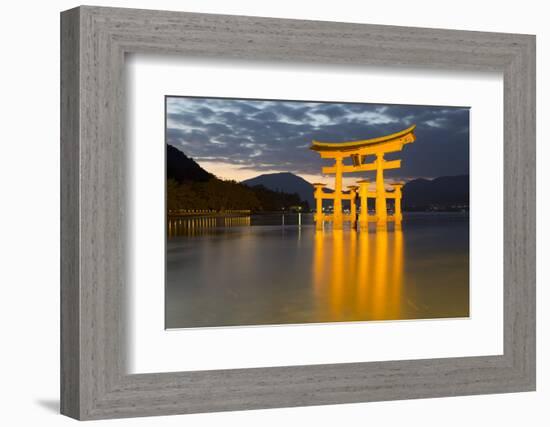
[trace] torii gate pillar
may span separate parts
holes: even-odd
[[[342,189],[343,167],[343,160],[341,156],[337,156],[335,159],[335,186],[334,190],[333,219],[333,229],[342,229],[343,227],[342,197]]]
[[[359,187],[356,185],[350,185],[346,188],[348,188],[350,192],[350,224],[351,228],[355,228],[356,226],[356,215],[357,217],[356,203],[357,191]]]
[[[368,206],[367,202],[368,198],[368,192],[369,180],[366,179],[358,181],[359,187],[360,206],[359,223],[359,229],[362,231],[368,230]]]
[[[394,189],[395,204],[394,207],[394,223],[395,227],[400,227],[402,222],[402,212],[401,205],[402,193],[403,183],[395,183],[391,185]]]
[[[323,230],[324,219],[324,215],[322,209],[323,193],[323,189],[325,186],[325,184],[319,183],[314,183],[313,185],[315,189],[314,192],[314,196],[316,203],[316,209],[315,218],[316,230]]]
[[[384,156],[382,152],[381,154],[377,154],[376,161],[376,201],[375,205],[377,226],[378,228],[382,228],[386,226],[387,218],[387,210],[386,195],[384,177]]]

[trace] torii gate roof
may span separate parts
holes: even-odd
[[[398,132],[391,134],[379,137],[363,140],[347,142],[341,142],[337,143],[333,142],[327,142],[313,141],[310,149],[318,152],[333,151],[355,151],[361,148],[366,147],[379,146],[383,144],[390,144],[394,142],[404,144],[415,141],[415,137],[413,132],[417,125],[413,125],[408,128]]]

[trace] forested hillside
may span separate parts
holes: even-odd
[[[251,187],[234,181],[219,179],[202,168],[192,159],[174,147],[167,145],[167,200],[168,210],[185,209],[207,209],[216,211],[249,209],[254,212],[276,211],[300,205],[303,209],[308,209],[308,202],[303,202],[296,193],[291,194],[283,192],[270,190],[260,185]]]

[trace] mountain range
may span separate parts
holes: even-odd
[[[412,180],[406,183],[403,188],[403,210],[425,210],[433,208],[446,209],[455,209],[460,206],[469,206],[469,175],[460,175],[456,176],[444,176],[429,180],[421,178]]]
[[[445,176],[432,179],[417,178],[407,182],[403,188],[403,200],[402,204],[404,210],[421,211],[435,209],[453,209],[469,205],[469,175],[460,175],[456,176]],[[283,172],[279,173],[263,174],[234,184],[256,191],[256,197],[264,200],[263,204],[267,206],[291,203],[289,197],[295,194],[304,202],[308,202],[310,208],[314,208],[313,186],[306,180],[290,172]],[[172,179],[180,183],[189,182],[201,183],[214,182],[222,182],[178,149],[167,144],[166,170],[168,179]],[[223,191],[229,191],[233,188],[226,183]],[[285,196],[288,200],[284,203],[277,199]],[[272,194],[266,194],[264,190],[271,190]],[[267,196],[271,201],[266,201]],[[242,190],[236,189],[242,194]],[[328,189],[324,191],[332,191]]]
[[[271,190],[288,193],[297,193],[303,201],[307,201],[310,207],[314,207],[313,186],[306,180],[296,175],[289,172],[282,172],[280,173],[263,174],[253,178],[242,181],[243,184],[252,187],[259,185],[261,185]]]
[[[426,179],[422,178],[414,179],[406,183],[403,188],[403,209],[423,211],[433,209],[454,209],[458,206],[469,206],[469,175],[459,175],[457,176],[445,176],[432,179]],[[308,202],[312,209],[315,205],[313,195],[314,187],[308,182],[302,178],[289,172],[264,174],[242,181],[242,183],[251,186],[261,185],[274,191],[281,191],[287,193],[297,193],[301,199]],[[326,189],[327,193],[332,190]]]

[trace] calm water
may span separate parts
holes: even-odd
[[[169,221],[166,273],[166,328],[172,328],[352,321],[469,317],[469,231],[467,214],[442,214],[406,214],[402,230],[377,231],[373,227],[367,234],[351,230],[335,231],[330,229],[320,232],[314,230],[311,215],[285,215],[283,228],[281,215],[232,218],[188,218]]]

